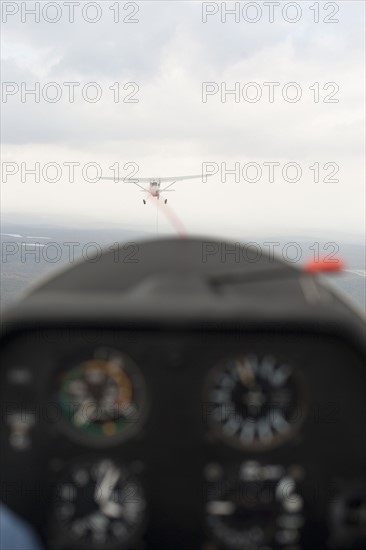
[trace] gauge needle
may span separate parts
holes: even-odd
[[[122,516],[123,514],[124,508],[120,505],[112,501],[103,502],[101,506],[101,510],[107,517],[114,518],[118,518]]]
[[[244,386],[250,386],[254,383],[255,379],[255,377],[251,366],[248,360],[243,361],[245,362],[239,361],[238,360],[237,366],[237,370],[239,377],[241,381]]]
[[[74,416],[74,423],[80,426],[91,421],[95,412],[97,408],[95,401],[89,398],[89,399],[84,400],[76,412]]]
[[[96,486],[95,491],[94,497],[96,501],[100,504],[107,504],[112,493],[120,477],[120,471],[116,468],[111,465],[104,474],[102,478]]]

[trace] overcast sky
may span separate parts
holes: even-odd
[[[110,166],[119,162],[121,177],[127,176],[134,166],[139,168],[135,177],[199,174],[207,162],[218,172],[207,181],[182,182],[168,195],[171,209],[189,232],[235,234],[275,233],[321,235],[343,232],[361,237],[365,230],[364,113],[364,47],[365,3],[359,0],[319,5],[319,23],[315,23],[314,2],[296,2],[302,13],[297,22],[296,6],[283,13],[284,2],[274,10],[274,22],[269,22],[269,8],[259,1],[242,14],[247,2],[241,3],[238,23],[232,15],[223,23],[220,11],[203,21],[202,10],[216,10],[215,2],[206,7],[200,2],[120,2],[120,22],[114,23],[113,2],[100,1],[100,13],[91,5],[84,14],[89,20],[100,17],[94,24],[82,17],[84,1],[75,7],[74,22],[69,23],[69,9],[63,1],[41,13],[39,23],[30,14],[22,13],[21,6],[34,7],[35,2],[3,2],[2,73],[3,84],[2,107],[3,163],[15,163],[20,171],[5,178],[3,164],[2,211],[90,218],[154,231],[156,222],[156,204],[142,204],[143,194],[132,183],[87,182],[80,168],[91,162],[99,164],[104,175],[113,176]],[[41,167],[56,161],[63,169],[60,181],[53,183],[42,177],[38,184],[30,174],[21,182],[22,167],[32,168],[37,161]],[[300,181],[285,181],[281,171],[288,162],[302,167]],[[39,104],[29,94],[22,103],[21,86],[31,89],[39,82],[41,93]],[[239,162],[240,182],[228,175],[225,183],[221,163],[231,169]],[[137,102],[114,102],[114,92],[108,88],[118,81],[122,100],[130,95]],[[83,98],[84,89],[92,100],[96,89],[85,85],[96,81],[103,95],[95,104]],[[240,91],[237,103],[233,94],[220,98],[220,90],[234,88],[237,81]],[[175,231],[169,219],[160,212],[160,230]],[[59,101],[52,103],[56,88],[47,87],[48,82],[56,82],[63,93]],[[63,163],[78,162],[73,183],[69,181],[69,170]],[[74,103],[69,103],[69,90],[64,82],[76,82]],[[211,82],[212,94],[202,101],[203,82]],[[269,181],[269,162],[281,163],[275,168],[274,181]],[[268,82],[276,82],[274,101],[270,103]],[[296,179],[295,167],[285,172],[287,179]],[[263,172],[258,181],[254,181],[258,165]],[[263,96],[256,102],[251,101],[259,89]],[[291,101],[300,89],[302,97],[296,102]],[[122,22],[123,18],[136,19],[135,23]],[[5,164],[5,170],[12,170],[16,165]],[[320,182],[314,181],[318,165]],[[87,175],[92,178],[95,174],[91,168]],[[325,17],[339,22],[324,22]],[[48,180],[55,174],[49,169]],[[244,86],[253,81],[257,86]],[[319,90],[319,102],[314,100]]]

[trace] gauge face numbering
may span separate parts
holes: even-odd
[[[140,422],[143,403],[143,384],[140,373],[132,360],[120,352],[109,348],[97,348],[93,353],[78,361],[74,365],[63,370],[58,382],[58,397],[64,417],[73,428],[74,433],[79,436],[83,434],[95,441],[109,441],[114,437],[120,438],[131,432]]]
[[[65,533],[65,537],[80,547],[124,548],[128,544],[139,534],[144,524],[146,503],[140,483],[128,470],[112,460],[106,458],[89,462],[82,462],[72,467],[61,480],[56,487],[54,507],[54,518],[58,527]]]
[[[227,360],[212,372],[208,384],[208,388],[206,392],[207,420],[216,435],[233,445],[246,449],[257,450],[265,450],[274,447],[291,438],[301,425],[304,414],[302,407],[300,375],[288,364],[280,362],[271,356],[244,355],[232,358]]]

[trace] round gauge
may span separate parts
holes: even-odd
[[[114,439],[120,440],[135,430],[140,425],[142,409],[144,402],[144,390],[141,376],[133,361],[120,352],[109,348],[98,348],[78,361],[75,365],[62,371],[58,380],[58,397],[64,417],[68,425],[74,427],[73,432],[78,438],[83,434],[94,442],[110,442]]]
[[[146,503],[140,483],[128,470],[108,458],[89,462],[80,463],[71,468],[56,486],[53,514],[57,533],[62,533],[70,547],[87,548],[103,548],[103,550],[113,548],[126,548],[141,534],[144,526]]]
[[[337,483],[338,489],[335,496],[332,495],[330,507],[330,530],[332,547],[337,549],[346,548],[350,550],[358,550],[366,548],[366,478],[362,477],[348,482],[342,481]]]
[[[296,480],[288,474],[282,465],[261,465],[255,462],[247,462],[242,465],[240,472],[210,483],[208,487],[206,507],[206,519],[209,536],[219,543],[220,548],[231,550],[260,550],[292,548],[299,548],[298,544],[305,521],[302,496],[298,493]]]
[[[258,451],[272,448],[291,438],[301,425],[304,415],[300,375],[289,364],[281,362],[270,356],[259,357],[255,355],[246,355],[226,360],[222,365],[215,369],[209,378],[208,385],[205,396],[207,415],[207,420],[213,431],[217,435],[228,443],[241,448]]]

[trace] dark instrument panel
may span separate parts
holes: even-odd
[[[47,549],[154,549],[251,550],[350,549],[363,548],[366,538],[366,391],[366,372],[362,357],[346,340],[314,331],[203,330],[132,330],[116,328],[103,329],[62,325],[58,328],[36,328],[18,332],[6,339],[1,352],[1,401],[3,424],[1,440],[2,501],[36,527]]]

